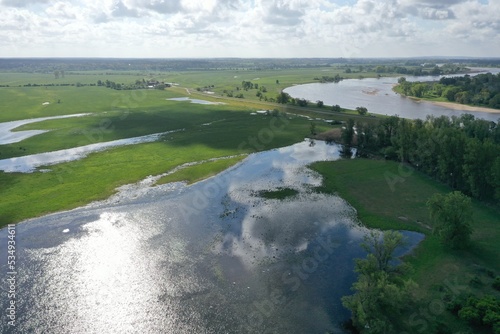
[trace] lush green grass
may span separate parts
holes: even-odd
[[[164,173],[184,163],[248,153],[288,145],[301,140],[310,134],[310,121],[289,115],[295,113],[317,117],[344,120],[351,116],[313,108],[304,108],[261,102],[256,98],[234,99],[197,93],[195,87],[214,85],[214,90],[240,86],[243,80],[249,80],[267,86],[269,92],[275,94],[285,87],[297,83],[312,82],[314,77],[341,73],[338,68],[263,71],[217,71],[166,73],[115,72],[99,71],[76,73],[67,72],[65,78],[55,79],[53,74],[1,73],[0,84],[11,86],[0,88],[1,111],[0,122],[40,117],[87,113],[92,115],[82,117],[53,120],[25,125],[15,130],[39,129],[52,131],[12,144],[0,146],[0,159],[15,157],[179,129],[184,131],[166,136],[163,142],[124,147],[93,154],[84,160],[51,166],[53,172],[41,174],[0,173],[0,221],[5,224],[51,212],[75,207],[111,195],[117,186],[139,180],[146,176]],[[117,91],[103,87],[83,86],[18,87],[29,83],[34,84],[95,83],[99,80],[109,80],[125,84],[149,77],[168,82],[179,82],[183,86],[174,86],[164,91],[150,90]],[[225,161],[193,168],[176,177],[186,177],[191,172],[194,181],[221,170]],[[185,88],[191,89],[191,97],[226,103],[217,105],[198,105],[185,102],[165,101],[169,98],[189,95]],[[254,110],[276,108],[282,112],[282,117],[250,116]],[[259,135],[272,132],[272,139],[258,140]],[[329,127],[321,124],[322,131]]]
[[[251,144],[248,138],[257,138],[262,129],[269,129],[271,119],[264,116],[260,117],[252,116],[245,112],[237,111],[225,111],[225,120],[220,120],[220,114],[214,111],[213,120],[219,120],[211,125],[197,125],[180,132],[168,135],[160,142],[123,147],[93,154],[82,160],[51,166],[52,172],[27,174],[17,173],[0,173],[0,195],[3,199],[0,203],[0,220],[3,225],[50,212],[77,207],[94,200],[106,198],[113,193],[118,186],[138,181],[150,175],[157,175],[168,171],[184,163],[206,160],[217,157],[224,157],[285,146],[303,139],[308,130],[308,123],[299,118],[288,120],[282,130],[273,132],[272,140]],[[205,175],[211,174],[208,168]],[[190,116],[196,118],[196,112]],[[186,113],[191,109],[187,108]]]
[[[473,226],[474,232],[472,236],[473,245],[469,250],[454,251],[439,242],[428,227],[432,227],[425,204],[428,198],[435,193],[445,193],[452,190],[432,180],[418,172],[398,163],[380,160],[355,159],[332,162],[321,162],[313,164],[312,168],[324,175],[324,184],[320,190],[331,193],[337,193],[346,200],[357,210],[360,221],[371,228],[419,231],[426,234],[426,238],[406,260],[413,265],[414,272],[411,276],[419,285],[417,292],[420,308],[428,311],[430,303],[456,297],[460,294],[474,293],[500,295],[491,288],[492,276],[500,272],[500,231],[498,227],[500,210],[490,207],[478,202],[473,203],[474,219]],[[428,324],[444,321],[454,332],[463,330],[467,326],[447,311],[443,311]],[[477,276],[483,285],[473,287],[470,282]],[[409,326],[408,330],[417,330],[405,317],[403,321]],[[449,290],[448,286],[454,286],[455,290]]]
[[[135,83],[136,80],[149,79],[155,79],[159,81],[162,81],[166,79],[167,75],[166,73],[154,73],[135,71],[120,71],[99,70],[95,71],[81,71],[77,72],[73,71],[66,71],[64,78],[60,76],[57,80],[54,73],[29,73],[7,72],[0,73],[0,85],[9,85],[10,87],[23,86],[29,84],[46,85],[50,84],[57,85],[75,84],[79,83],[88,85],[91,84],[97,84],[98,80],[104,81],[108,80],[122,84],[130,84]]]

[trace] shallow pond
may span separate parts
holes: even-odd
[[[358,244],[367,230],[358,225],[354,209],[339,197],[314,193],[311,188],[321,183],[321,177],[304,166],[317,160],[334,160],[339,158],[339,146],[317,142],[315,146],[305,141],[288,147],[251,155],[242,162],[217,176],[189,186],[179,182],[150,188],[148,180],[120,188],[118,193],[107,200],[73,210],[26,221],[16,225],[17,332],[66,333],[311,333],[339,332],[339,323],[350,315],[341,305],[340,296],[352,293],[348,290],[355,278],[352,258],[365,256]],[[259,192],[284,188],[296,189],[298,194],[281,201],[259,197]],[[0,250],[6,255],[7,231],[4,227],[0,232]],[[412,247],[424,237],[415,233],[405,232]],[[6,257],[1,257],[1,272],[7,272]],[[2,290],[2,308],[6,310],[8,299]],[[2,322],[1,332],[8,332],[6,322]]]
[[[78,114],[58,116],[36,118],[30,119],[7,122],[0,123],[0,145],[2,145],[19,142],[32,136],[46,132],[46,130],[37,130],[11,131],[23,125],[32,123],[41,122],[47,120],[60,119],[64,118],[79,117],[89,115],[87,112],[82,114]]]
[[[196,104],[210,105],[217,104],[225,104],[221,102],[215,102],[204,100],[198,99],[194,99],[187,97],[181,97],[177,98],[170,98],[166,100],[173,101],[185,101],[190,102]]]

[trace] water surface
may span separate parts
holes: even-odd
[[[399,95],[392,90],[393,86],[397,84],[398,77],[381,77],[383,78],[348,79],[335,83],[315,83],[293,86],[283,90],[295,98],[304,98],[313,102],[320,100],[329,105],[339,105],[344,108],[353,109],[357,107],[366,107],[370,113],[389,115],[398,115],[402,117],[414,119],[419,118],[424,120],[427,115],[442,116],[459,116],[464,113],[470,113],[476,117],[497,122],[500,117],[500,110],[496,113],[491,113],[479,111],[468,111],[456,110],[442,106],[436,105],[427,101],[419,101]],[[409,81],[438,81],[442,76],[432,76],[416,77],[410,76],[405,78]],[[498,73],[500,69],[493,69],[487,69],[493,73]]]
[[[204,100],[198,99],[194,99],[187,97],[180,97],[178,98],[170,98],[166,100],[173,101],[187,101],[196,104],[210,105],[217,104],[225,104],[221,102],[215,102]]]
[[[97,152],[120,146],[134,145],[142,143],[154,142],[160,139],[163,135],[182,130],[174,130],[172,131],[122,139],[86,145],[73,148],[24,156],[5,159],[0,160],[0,171],[9,172],[9,173],[14,172],[31,173],[41,166],[47,166],[81,159],[85,157],[90,153]]]
[[[107,200],[73,210],[26,221],[16,226],[18,307],[17,332],[65,333],[312,333],[339,332],[339,323],[350,315],[341,305],[340,296],[352,293],[348,290],[355,278],[353,271],[353,258],[365,256],[358,243],[368,230],[359,226],[354,209],[338,196],[312,193],[311,188],[321,184],[321,177],[304,166],[314,161],[338,159],[340,147],[319,142],[312,146],[306,141],[288,147],[251,155],[241,163],[214,177],[190,186],[180,183],[149,187],[147,181],[122,187],[118,193]],[[284,187],[295,189],[300,193],[283,201],[264,199],[258,195],[261,190],[276,190]],[[0,234],[1,252],[5,254],[7,231],[3,229]],[[420,234],[406,232],[413,246],[423,238]],[[0,270],[6,273],[5,257],[1,257]],[[1,307],[6,308],[8,301],[3,290]],[[3,321],[1,332],[10,332]]]
[[[47,130],[35,130],[11,131],[12,130],[26,124],[41,122],[47,120],[67,118],[74,117],[79,117],[89,115],[88,113],[83,113],[79,114],[67,115],[59,116],[45,117],[14,121],[0,123],[0,145],[15,143],[36,135],[47,132]]]

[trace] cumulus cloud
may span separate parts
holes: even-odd
[[[102,51],[98,56],[141,56],[133,50],[146,50],[150,56],[218,56],[313,57],[317,56],[336,57],[403,56],[408,55],[448,54],[481,53],[483,49],[494,55],[500,54],[500,44],[497,39],[500,34],[500,1],[460,0],[433,1],[429,0],[365,0],[334,2],[330,0],[90,0],[26,0],[1,0],[2,16],[0,23],[0,56],[43,56],[49,53],[65,57],[68,49],[81,50],[79,56],[92,55]]]
[[[274,1],[269,4],[265,9],[264,22],[271,24],[290,26],[299,24],[304,13],[304,11],[299,8],[293,8],[292,4],[284,1]]]
[[[140,16],[138,10],[136,9],[132,9],[126,6],[122,1],[118,1],[114,6],[112,10],[112,15],[115,17],[134,17],[136,18]]]
[[[447,20],[456,18],[454,11],[455,6],[465,2],[467,0],[444,0],[440,1],[422,0],[401,0],[400,5],[401,11],[407,14],[417,16],[424,19],[435,20]]]
[[[20,8],[23,7],[27,7],[34,4],[47,4],[51,2],[51,0],[2,0],[0,3],[3,5],[12,7],[16,7]]]
[[[146,8],[154,11],[161,14],[167,14],[176,13],[182,10],[181,0],[136,0],[136,6]]]

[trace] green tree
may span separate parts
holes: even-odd
[[[463,166],[464,174],[468,184],[468,188],[474,197],[481,199],[491,199],[495,196],[496,189],[494,188],[495,180],[492,176],[494,165],[496,158],[500,156],[500,146],[495,144],[489,139],[481,143],[480,140],[474,138],[468,141],[464,158],[465,161]]]
[[[394,253],[397,248],[406,245],[406,242],[403,235],[396,231],[385,231],[382,236],[378,233],[372,231],[372,232],[364,237],[364,241],[361,245],[364,250],[368,252],[367,260],[358,260],[362,263],[365,263],[360,267],[369,267],[370,257],[373,256],[376,264],[375,269],[379,271],[383,271],[389,273],[398,267],[392,263],[395,258]]]
[[[320,100],[318,100],[316,105],[318,106],[316,107],[322,108],[324,106],[324,102]]]
[[[472,214],[471,199],[458,191],[454,191],[445,195],[437,193],[432,196],[427,202],[431,219],[434,223],[434,228],[433,232],[438,235],[443,243],[455,249],[468,247],[470,241],[470,236],[472,233],[471,221],[472,223]]]
[[[317,134],[316,131],[316,124],[312,122],[310,124],[310,131],[311,135],[315,135]]]
[[[427,85],[423,83],[419,83],[413,83],[412,86],[411,91],[412,95],[417,97],[420,98],[422,97],[427,89]]]
[[[491,171],[491,185],[492,183],[494,190],[495,188],[495,199],[500,202],[500,154],[495,160],[493,163]]]
[[[487,295],[480,298],[473,297],[469,297],[464,307],[459,310],[458,317],[472,324],[478,326],[491,327],[494,333],[499,333],[500,327],[500,300],[495,297],[490,295]]]
[[[342,128],[341,137],[344,144],[349,146],[352,145],[353,140],[354,136],[354,125],[355,123],[353,119],[348,119],[348,120],[345,127]]]
[[[382,238],[379,234],[373,232],[366,236],[362,245],[368,252],[366,259],[356,259],[355,270],[358,274],[358,281],[353,284],[352,289],[355,293],[349,296],[343,296],[342,301],[343,305],[350,310],[353,324],[361,333],[390,333],[395,331],[394,321],[403,310],[402,305],[410,306],[411,294],[416,285],[413,281],[402,279],[399,268],[404,267],[394,263],[394,250],[404,244],[403,236],[399,232],[393,231],[383,232]]]
[[[358,114],[363,116],[367,114],[368,112],[367,108],[365,107],[356,107],[356,109],[358,113]]]
[[[309,102],[305,99],[303,98],[301,99],[295,99],[295,100],[297,104],[298,105],[302,107],[307,107]]]
[[[291,100],[291,96],[287,93],[282,91],[282,92],[279,93],[276,98],[276,102],[281,104],[285,104],[289,102]]]
[[[335,112],[339,112],[341,111],[341,107],[337,104],[335,105],[333,105],[331,109],[333,109],[331,110]]]
[[[457,87],[448,87],[442,91],[442,96],[447,98],[448,101],[454,102],[455,100],[455,95],[459,92],[459,88]]]

